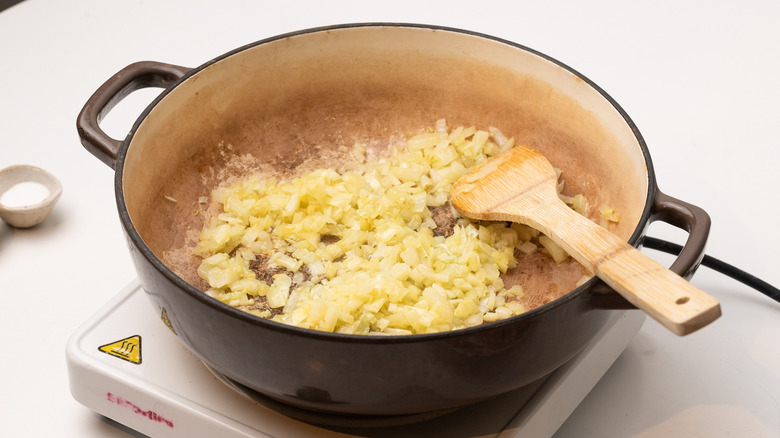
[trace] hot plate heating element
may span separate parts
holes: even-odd
[[[203,363],[187,350],[155,315],[137,280],[127,286],[70,337],[66,350],[71,392],[76,400],[98,413],[143,434],[155,437],[269,437],[282,438],[296,436],[341,437],[494,437],[503,438],[526,437],[551,437],[590,391],[627,346],[645,320],[645,314],[637,310],[617,311],[605,327],[584,351],[545,379],[500,397],[452,412],[404,418],[357,420],[310,415],[256,397],[249,398],[216,377]]]

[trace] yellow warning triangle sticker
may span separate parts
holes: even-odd
[[[142,359],[141,352],[141,337],[138,335],[129,337],[98,347],[99,351],[103,352],[110,355],[130,362],[136,364],[141,364]]]

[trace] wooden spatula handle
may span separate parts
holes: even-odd
[[[721,313],[718,301],[689,283],[684,279],[640,252],[613,234],[573,210],[560,200],[556,190],[558,180],[554,169],[544,156],[534,149],[524,146],[516,146],[508,151],[481,163],[454,184],[450,194],[452,205],[465,216],[483,220],[513,221],[526,224],[544,233],[634,305],[644,311],[674,333],[684,335],[699,329],[719,317]]]
[[[635,306],[641,309],[677,335],[688,334],[708,324],[720,316],[721,310],[717,300],[611,233],[561,203],[546,204],[544,213],[533,219],[530,225],[541,230],[562,247],[573,257],[593,272]]]

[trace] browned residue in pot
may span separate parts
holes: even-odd
[[[519,300],[528,310],[536,308],[555,300],[574,289],[578,281],[583,277],[584,269],[580,264],[571,258],[560,264],[556,264],[549,255],[541,251],[526,255],[516,250],[515,254],[518,264],[516,268],[512,268],[502,276],[506,288],[508,288],[516,284],[520,285],[524,288],[525,296]]]
[[[453,213],[452,208],[448,201],[444,205],[432,208],[431,209],[432,217],[437,226],[433,231],[434,235],[448,237],[453,234],[455,226],[458,221],[458,217]]]

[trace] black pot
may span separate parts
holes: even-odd
[[[628,303],[595,279],[528,313],[498,322],[448,333],[387,337],[332,334],[287,326],[253,316],[218,302],[199,291],[192,258],[184,251],[200,229],[198,198],[250,166],[288,171],[339,161],[337,146],[359,139],[384,138],[430,125],[443,117],[452,125],[497,126],[521,142],[537,147],[568,176],[572,190],[619,209],[624,217],[615,233],[639,247],[649,223],[659,219],[689,231],[689,240],[672,269],[689,279],[701,261],[711,221],[701,209],[661,194],[658,190],[648,149],[630,118],[605,92],[568,66],[523,46],[476,33],[431,26],[384,24],[360,24],[307,30],[266,39],[233,51],[193,69],[152,62],[132,64],[110,79],[88,100],[76,124],[85,148],[116,170],[116,196],[120,217],[142,285],[171,329],[205,364],[234,383],[294,407],[331,413],[367,415],[405,415],[460,407],[522,387],[550,373],[581,351],[616,308],[629,308]],[[136,89],[152,86],[166,90],[143,112],[124,141],[111,140],[97,125],[117,101]]]

